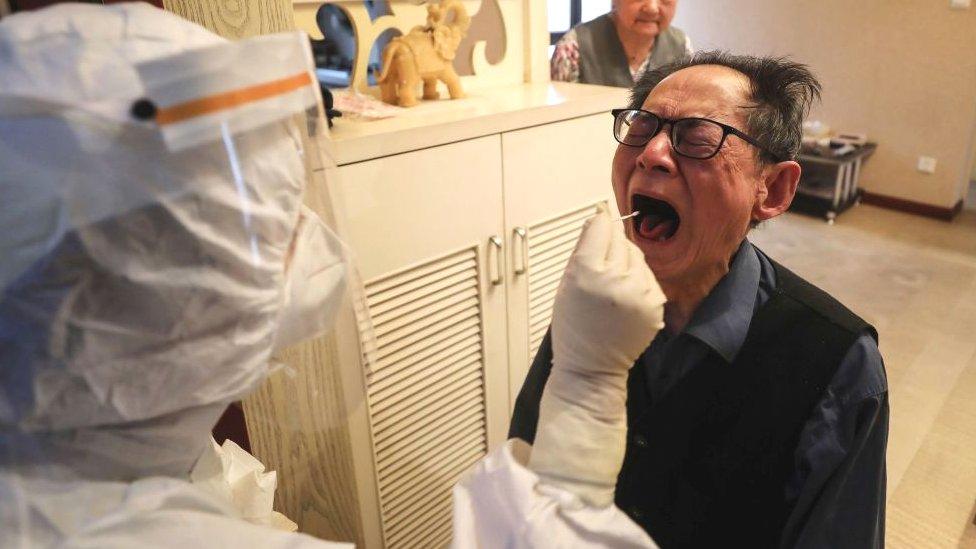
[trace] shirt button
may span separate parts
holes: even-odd
[[[637,447],[644,448],[648,447],[648,440],[642,435],[637,434],[633,438],[633,442]]]

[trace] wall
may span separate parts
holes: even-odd
[[[876,154],[866,163],[861,182],[868,191],[942,207],[952,207],[963,197],[968,184],[973,131],[976,126],[976,8],[952,11],[947,0],[714,0],[707,2],[681,1],[674,24],[688,32],[697,50],[720,48],[745,53],[787,55],[810,65],[824,86],[823,103],[810,115],[836,129],[865,132],[880,145]],[[938,163],[935,174],[927,175],[915,170],[918,155],[936,156]]]
[[[974,128],[974,138],[973,149],[971,158],[972,166],[972,171],[970,177],[970,181],[976,181],[976,128]]]

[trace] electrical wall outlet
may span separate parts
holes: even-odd
[[[971,0],[950,0],[950,8],[955,9],[966,9],[970,8],[971,4]]]
[[[937,160],[933,157],[923,156],[919,156],[917,164],[917,171],[924,173],[931,174],[935,172]]]

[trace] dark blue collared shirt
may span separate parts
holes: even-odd
[[[883,547],[886,488],[885,459],[889,416],[886,381],[882,359],[875,340],[866,333],[858,339],[845,356],[821,400],[804,426],[795,454],[795,470],[784,491],[794,507],[781,538],[781,547],[824,548],[864,548]],[[776,285],[775,272],[769,261],[746,240],[741,245],[728,272],[702,302],[682,332],[672,337],[662,330],[642,357],[641,364],[645,369],[648,392],[652,400],[659,400],[686,374],[707,358],[710,348],[731,366],[745,340],[754,312],[768,300]]]

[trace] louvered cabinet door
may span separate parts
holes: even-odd
[[[610,179],[611,163],[616,144],[612,136],[612,118],[606,112],[589,116],[502,134],[504,172],[506,232],[509,238],[510,268],[507,288],[509,312],[508,326],[510,407],[514,402],[530,364],[551,321],[552,307],[557,287],[585,220],[594,213],[597,203],[606,202],[615,212]]]
[[[343,204],[346,219],[345,236],[357,260],[364,283],[375,343],[374,359],[360,365],[372,447],[356,454],[372,461],[374,485],[385,548],[440,547],[449,542],[451,531],[451,489],[462,473],[506,437],[508,400],[504,253],[497,244],[504,245],[500,137],[496,135],[341,167],[338,198]]]

